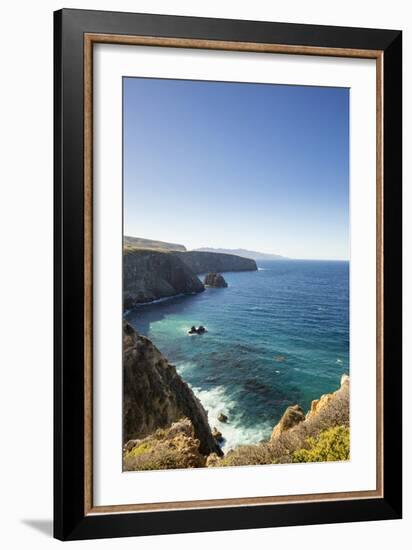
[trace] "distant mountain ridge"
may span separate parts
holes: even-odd
[[[248,250],[240,248],[236,249],[213,248],[203,247],[201,248],[195,249],[195,251],[208,252],[223,254],[230,254],[240,256],[246,258],[252,259],[256,261],[259,260],[275,260],[284,259],[285,257],[280,255]]]

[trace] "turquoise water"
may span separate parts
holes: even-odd
[[[259,270],[255,272],[225,273],[228,289],[208,289],[199,295],[178,297],[158,303],[139,307],[127,313],[127,319],[140,333],[149,337],[191,386],[208,412],[210,424],[219,428],[225,437],[224,450],[245,443],[255,443],[269,436],[272,429],[288,405],[298,403],[306,410],[314,398],[338,388],[341,375],[349,372],[349,262],[283,260],[258,262]],[[207,328],[207,334],[189,336],[187,332],[191,326],[201,324]],[[228,424],[222,424],[216,419],[221,411],[229,417]]]

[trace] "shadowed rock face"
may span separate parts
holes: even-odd
[[[137,304],[146,303],[161,298],[171,297],[181,294],[192,294],[202,292],[204,288],[203,284],[188,266],[177,256],[170,252],[142,249],[125,250],[123,257],[123,292],[124,308],[129,309]]]
[[[227,283],[224,278],[221,274],[213,273],[208,273],[205,278],[204,281],[204,285],[209,287],[218,288],[224,288],[228,286]]]
[[[186,252],[173,252],[173,254],[177,256],[195,273],[219,272],[242,271],[256,271],[257,267],[256,262],[252,259],[244,258],[236,255],[219,253],[196,251],[188,251]]]
[[[148,249],[125,244],[123,258],[123,300],[125,309],[129,309],[139,304],[146,303],[162,298],[170,297],[182,294],[194,294],[204,291],[204,286],[196,274],[208,272],[257,270],[256,264],[254,260],[227,254],[200,252],[188,252]]]
[[[178,374],[174,366],[169,364],[167,360],[149,339],[139,335],[125,320],[123,326],[123,442],[143,438],[153,433],[159,428],[164,428],[185,417],[189,419],[193,426],[195,435],[199,442],[199,450],[204,456],[214,452],[222,456],[222,451],[215,441],[208,423],[207,414],[202,405],[191,389]]]

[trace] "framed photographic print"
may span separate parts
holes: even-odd
[[[55,537],[64,540],[401,518],[402,459],[401,430],[401,225],[401,101],[401,31],[397,31],[75,10],[55,12]]]

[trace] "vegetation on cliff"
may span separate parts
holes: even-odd
[[[186,251],[186,247],[184,245],[173,243],[153,240],[151,239],[146,239],[138,237],[124,236],[123,242],[125,247],[134,248],[139,248],[160,250],[167,251]]]
[[[211,429],[205,409],[189,387],[150,340],[138,334],[128,323],[124,321],[124,389],[123,412],[123,465],[125,470],[146,470],[180,468],[241,466],[250,465],[348,460],[350,451],[349,428],[349,376],[343,375],[339,389],[314,401],[306,415],[299,405],[289,406],[273,430],[270,439],[255,445],[242,445],[224,455],[218,443],[223,441],[224,434]]]
[[[125,448],[123,458],[123,469],[128,471],[137,470],[150,470],[173,469],[203,467],[206,465],[206,456],[200,452],[200,442],[195,436],[193,424],[188,418],[184,418],[165,429],[158,429],[151,435],[143,439],[128,442]]]
[[[244,445],[230,451],[222,458],[215,457],[208,459],[208,466],[236,466],[260,464],[272,464],[332,460],[347,460],[349,456],[349,377],[344,375],[341,380],[341,387],[333,393],[323,395],[319,400],[314,400],[308,413],[304,415],[303,410],[297,405],[288,407],[273,431],[270,440],[256,445]]]
[[[314,462],[337,461],[348,460],[350,453],[350,438],[349,427],[343,426],[336,426],[323,431],[317,438],[309,437],[304,444],[307,446],[293,453],[293,462]]]

